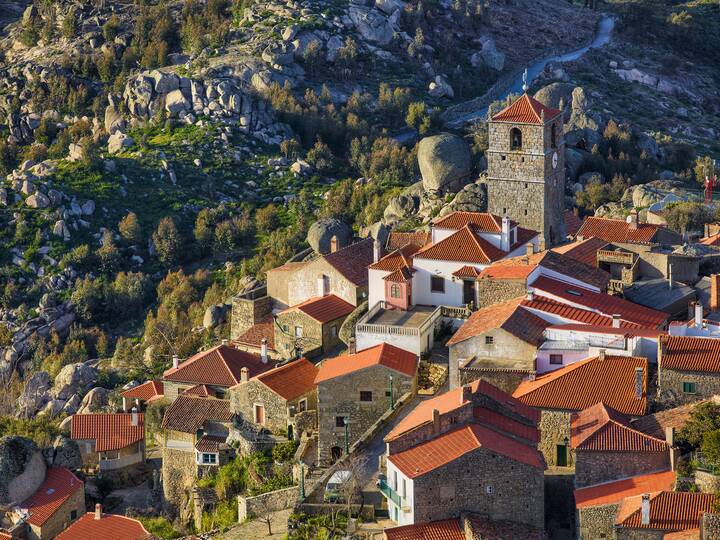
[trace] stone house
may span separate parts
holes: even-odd
[[[636,476],[576,489],[574,495],[576,511],[577,537],[587,539],[615,538],[615,524],[619,509],[625,498],[641,496],[642,494],[663,491],[670,491],[674,488],[676,479],[674,471],[666,470]]]
[[[661,336],[658,347],[658,393],[657,400],[667,406],[674,406],[712,397],[720,392],[720,340],[709,338],[678,336]]]
[[[235,416],[238,424],[251,424],[290,439],[299,439],[303,433],[315,428],[317,402],[315,380],[319,369],[307,359],[302,358],[277,367],[254,377],[243,381],[230,389],[229,394],[231,411]],[[296,430],[296,421],[301,421],[300,430]]]
[[[640,417],[646,414],[648,406],[647,387],[648,363],[646,358],[606,355],[603,350],[597,356],[588,358],[530,380],[523,381],[512,395],[523,403],[541,411],[540,428],[541,436],[539,448],[549,466],[574,467],[574,457],[570,445],[572,433],[571,426],[571,416],[597,403],[602,402],[630,418]]]
[[[485,381],[476,381],[420,403],[385,437],[387,472],[379,487],[387,500],[391,520],[401,525],[455,518],[466,512],[477,512],[492,521],[506,521],[523,524],[540,530],[544,529],[544,460],[537,448],[539,437],[537,426],[540,414]]]
[[[80,480],[69,470],[61,467],[51,467],[47,469],[44,481],[33,495],[8,512],[5,517],[12,522],[13,526],[7,528],[5,533],[0,528],[0,538],[7,534],[6,538],[22,538],[28,540],[50,540],[54,538],[65,529],[85,512],[85,494],[84,483]]]
[[[163,434],[162,462],[163,490],[166,499],[177,506],[183,501],[187,490],[193,485],[196,479],[203,477],[225,464],[234,456],[234,450],[227,442],[233,422],[233,416],[229,400],[180,394],[167,409],[162,422]]]
[[[666,440],[653,437],[634,429],[627,417],[602,403],[599,403],[571,416],[571,449],[575,458],[575,486],[579,488],[634,476],[644,473],[671,469],[671,445]]]
[[[286,359],[295,358],[301,355],[311,357],[326,354],[344,345],[339,336],[340,329],[347,316],[354,311],[355,306],[332,293],[324,296],[314,297],[302,303],[286,309],[275,316],[275,330],[274,345],[276,350],[281,357]]]
[[[196,354],[183,362],[179,362],[177,358],[173,358],[173,367],[165,371],[163,377],[164,397],[172,402],[180,395],[187,392],[198,394],[211,395],[218,398],[224,398],[228,389],[240,382],[243,368],[247,370],[248,377],[253,377],[273,367],[268,355],[259,355],[240,350],[224,341],[222,344]]]
[[[142,406],[164,399],[164,391],[163,382],[158,380],[150,380],[127,389],[120,393],[122,400],[122,410],[127,411],[134,406],[140,411]]]
[[[129,413],[112,413],[76,414],[71,417],[71,438],[78,443],[84,467],[98,466],[101,472],[115,470],[139,465],[145,462],[145,434],[144,415],[134,410]]]
[[[391,345],[384,343],[371,348],[325,360],[321,364],[316,378],[318,407],[318,461],[322,464],[331,464],[339,458],[384,414],[393,407],[394,402],[408,392],[415,392],[417,379],[418,357],[414,354]]]
[[[486,380],[505,391],[513,392],[523,379],[536,373],[536,365],[535,360],[537,348],[543,342],[543,333],[549,323],[521,306],[524,296],[483,308],[473,313],[454,334],[447,343],[449,350],[449,380],[450,388],[455,388],[478,378]]]
[[[454,540],[507,538],[529,540],[546,540],[547,536],[544,530],[523,524],[504,520],[496,521],[477,514],[467,513],[456,519],[440,520],[388,528],[384,529],[384,540]]]
[[[591,216],[586,217],[576,237],[581,240],[592,237],[624,247],[625,244],[631,245],[636,244],[683,244],[683,236],[663,226],[644,223],[639,223],[637,212],[632,212],[628,220],[606,218]]]
[[[56,537],[56,540],[100,539],[115,540],[145,540],[152,537],[139,520],[124,516],[103,513],[101,505],[96,503],[95,511],[86,513],[69,527]]]

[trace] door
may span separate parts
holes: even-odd
[[[265,406],[256,404],[255,407],[255,423],[260,425],[264,425],[265,423],[265,412],[264,407]]]
[[[474,282],[469,280],[463,280],[463,304],[470,304],[473,308],[475,301],[475,294]]]
[[[560,467],[567,467],[567,446],[563,444],[564,445],[557,445],[556,465]]]
[[[341,457],[343,452],[341,448],[337,446],[335,446],[331,448],[331,459],[333,463],[337,461]]]

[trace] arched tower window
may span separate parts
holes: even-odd
[[[510,130],[510,150],[518,150],[522,149],[522,133],[519,128],[515,127]]]
[[[553,123],[551,126],[551,148],[555,149],[556,147],[557,149],[557,124]]]

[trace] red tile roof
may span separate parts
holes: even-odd
[[[47,468],[44,481],[33,495],[19,505],[21,509],[29,511],[29,517],[27,521],[31,525],[42,527],[74,493],[83,488],[84,484],[68,469],[57,467]]]
[[[703,238],[698,242],[701,244],[711,246],[720,246],[720,233],[707,237]]]
[[[456,230],[460,230],[468,225],[472,225],[474,229],[480,232],[485,232],[500,233],[502,230],[502,218],[489,213],[469,212],[456,211],[437,219],[432,226],[435,228],[439,228]],[[511,227],[518,225],[511,221]]]
[[[664,438],[666,435],[666,429],[670,427],[676,430],[680,430],[690,418],[695,408],[706,401],[700,400],[695,402],[658,412],[638,418],[632,421],[632,427],[638,430],[658,438]]]
[[[664,534],[663,540],[702,540],[700,534],[700,528],[695,528],[693,529],[687,529],[682,531],[678,531]]]
[[[324,255],[325,261],[333,267],[351,283],[358,287],[367,285],[368,281],[367,266],[373,263],[374,251],[374,242],[373,238],[367,238],[350,245],[335,252]]]
[[[617,503],[627,497],[653,492],[667,490],[672,490],[675,484],[676,476],[675,471],[670,470],[666,471],[656,472],[648,474],[600,484],[578,489],[574,492],[576,507],[580,508]]]
[[[403,267],[383,277],[383,280],[395,283],[404,283],[410,281],[414,272],[414,269]]]
[[[225,447],[225,448],[229,448],[226,442],[226,437],[206,435],[203,435],[197,442],[195,445],[195,449],[200,452],[212,453],[216,453]]]
[[[138,426],[132,426],[132,413],[95,413],[93,414],[76,414],[71,417],[71,438],[78,440],[95,440],[95,452],[103,452],[121,449],[143,440],[145,436],[144,423],[144,413],[138,413]]]
[[[565,228],[566,234],[570,236],[575,236],[582,225],[582,220],[571,210],[565,210],[563,213],[563,217]]]
[[[301,303],[286,309],[282,313],[286,313],[297,310],[301,311],[316,321],[323,324],[330,322],[349,315],[356,307],[332,293],[324,296],[313,297]]]
[[[304,358],[301,358],[270,370],[260,375],[255,378],[285,400],[291,400],[301,396],[311,391],[315,388],[315,379],[319,371],[317,367],[311,362]]]
[[[539,443],[540,437],[540,433],[535,424],[531,425],[526,424],[487,407],[478,406],[473,408],[473,418],[482,425],[494,429],[535,444]]]
[[[536,448],[501,434],[496,431],[478,424],[470,424],[445,433],[439,436],[397,453],[390,455],[386,458],[406,476],[413,479],[424,475],[448,464],[470,452],[483,448],[514,460],[544,470],[545,464],[541,454]]]
[[[534,295],[533,300],[524,299],[521,305],[527,309],[553,315],[568,320],[590,325],[603,326],[612,326],[612,316],[604,315],[589,310],[571,306],[539,295]],[[622,320],[620,323],[622,328],[638,328],[640,325]]]
[[[671,531],[683,530],[697,528],[702,514],[713,510],[716,495],[702,493],[661,491],[650,495],[650,523],[644,526],[641,521],[641,501],[642,495],[625,498],[617,511],[616,525],[626,528],[657,529]]]
[[[427,244],[431,239],[431,233],[428,231],[422,231],[404,232],[392,231],[389,235],[386,244],[386,249],[390,252],[408,245],[414,245],[416,249]]]
[[[294,271],[299,269],[307,265],[311,261],[298,261],[294,262],[287,262],[281,266],[270,269],[266,272],[281,272]]]
[[[465,537],[474,540],[548,540],[544,530],[535,528],[525,524],[506,520],[493,520],[478,514],[468,514],[463,523],[467,528],[469,535]]]
[[[602,403],[599,403],[571,416],[571,444],[575,450],[613,452],[666,452],[670,449],[665,441],[645,434],[631,427],[629,418]]]
[[[456,388],[421,402],[387,434],[384,441],[390,441],[418,427],[432,422],[433,410],[437,409],[441,415],[457,409],[471,402],[463,399],[463,387]],[[537,423],[540,418],[540,413],[536,410],[531,408],[484,380],[475,380],[469,384],[471,395],[482,394],[518,415],[524,417],[532,422]],[[496,418],[484,415],[476,416],[476,420],[503,429],[503,427],[492,423]]]
[[[418,357],[413,353],[386,343],[381,344],[359,351],[354,354],[348,354],[325,360],[321,364],[315,380],[316,384],[361,370],[372,366],[381,365],[387,368],[413,377],[417,371]]]
[[[216,397],[216,393],[209,388],[205,385],[196,385],[183,391],[182,394],[185,395],[200,397]]]
[[[537,265],[507,264],[501,264],[505,260],[500,260],[485,268],[479,273],[478,279],[505,279],[526,280],[529,275],[535,270],[537,269]]]
[[[378,262],[371,264],[368,268],[377,270],[394,271],[404,268],[412,268],[412,256],[422,247],[411,244],[397,249],[381,258]]]
[[[644,327],[659,328],[663,326],[669,317],[668,313],[638,305],[618,297],[592,291],[584,288],[571,285],[547,277],[541,276],[532,283],[532,287],[536,295],[551,296],[555,299],[564,303],[574,304],[607,316],[619,314],[622,320],[628,321]]]
[[[574,242],[552,248],[552,251],[562,254],[590,266],[597,267],[597,251],[605,248],[608,244],[605,240],[595,237],[591,237],[583,240],[578,240]]]
[[[455,333],[446,344],[450,346],[480,335],[490,330],[502,329],[525,342],[538,346],[543,340],[543,332],[550,325],[546,321],[520,306],[524,298],[521,297],[486,307],[474,312]]]
[[[142,401],[153,401],[164,397],[164,386],[162,381],[147,381],[122,392],[120,395],[128,399],[138,399]]]
[[[452,273],[453,276],[461,278],[477,278],[479,274],[478,270],[473,266],[466,265],[461,267],[457,270]]]
[[[647,411],[647,375],[648,365],[647,358],[614,356],[606,355],[604,361],[598,357],[588,358],[563,367],[530,381],[523,381],[512,395],[529,406],[545,409],[579,411],[599,402],[603,402],[622,413],[633,416],[643,416]],[[637,398],[635,391],[635,368],[643,368],[643,397]]]
[[[654,328],[645,328],[637,327],[629,328],[627,327],[615,328],[611,326],[584,324],[569,323],[567,324],[559,324],[548,327],[551,330],[569,330],[582,333],[599,333],[610,334],[629,337],[638,337],[657,338],[662,335],[667,335],[666,331],[661,330]]]
[[[554,118],[560,114],[560,110],[546,106],[536,99],[525,93],[510,105],[492,117],[492,121],[497,121],[518,123],[541,124]]]
[[[682,237],[676,233],[659,225],[648,224],[646,223],[638,224],[637,228],[633,228],[624,220],[603,218],[591,216],[585,218],[584,222],[577,235],[585,238],[593,236],[609,242],[634,243],[642,243],[644,244],[656,242],[658,231],[664,229],[668,234],[677,236],[677,243],[682,242]]]
[[[101,520],[95,520],[95,512],[88,512],[58,535],[55,540],[142,540],[149,537],[149,533],[139,521],[123,516],[111,514],[102,514]]]
[[[456,232],[434,244],[423,247],[415,254],[414,258],[463,262],[487,265],[504,257],[507,254],[483,238],[468,225]]]
[[[682,336],[662,336],[659,341],[659,345],[661,352],[659,359],[659,369],[671,369],[683,371],[706,372],[716,373],[720,372],[720,339]]]
[[[428,522],[390,528],[385,529],[384,533],[386,540],[465,540],[465,533],[461,527],[458,519],[447,520]]]
[[[253,347],[261,348],[263,338],[267,340],[268,348],[270,350],[274,350],[274,320],[271,314],[252,326],[235,340],[236,343]]]
[[[229,400],[181,395],[168,407],[165,413],[162,424],[163,429],[168,429],[185,433],[195,433],[208,421],[227,423],[231,422],[233,417]]]
[[[164,371],[164,380],[227,387],[235,386],[240,380],[240,374],[243,367],[248,368],[248,373],[250,377],[271,369],[272,365],[268,363],[263,363],[259,355],[249,353],[228,345],[220,345],[198,353],[180,364],[177,369],[172,368]]]

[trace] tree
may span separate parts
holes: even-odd
[[[182,246],[182,240],[180,234],[174,221],[171,217],[165,217],[160,221],[156,230],[153,234],[152,238],[158,257],[163,264],[169,267],[177,264],[180,258],[180,250]]]
[[[667,204],[664,216],[668,226],[679,233],[684,234],[689,230],[694,231],[703,229],[705,224],[714,221],[714,214],[708,206],[700,203],[684,202]]]
[[[116,270],[120,263],[120,253],[115,243],[113,235],[111,231],[106,229],[103,234],[102,241],[102,246],[96,251],[102,270],[106,273],[111,273]]]
[[[678,433],[676,439],[684,454],[696,450],[702,445],[705,434],[712,431],[720,430],[720,405],[711,401],[699,404],[692,412],[689,419]]]
[[[694,169],[695,178],[697,182],[704,186],[705,177],[711,177],[716,174],[715,161],[709,156],[702,157],[698,156],[695,161]]]
[[[408,107],[406,118],[406,124],[410,127],[417,130],[422,135],[428,132],[431,126],[431,119],[427,112],[424,102],[412,102]]]
[[[269,204],[269,205],[256,211],[255,220],[257,229],[262,233],[269,233],[276,229],[280,224],[278,208],[273,204]]]
[[[141,227],[136,214],[134,212],[130,212],[119,222],[118,226],[119,232],[122,238],[131,244],[141,244],[143,240]]]

